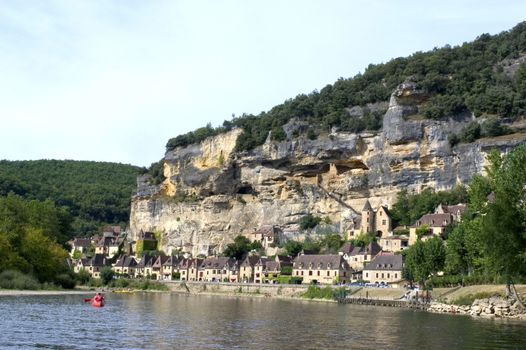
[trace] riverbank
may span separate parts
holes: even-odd
[[[0,297],[3,296],[34,296],[43,295],[41,296],[50,295],[80,295],[93,294],[93,291],[85,290],[56,290],[58,291],[50,290],[0,290]]]

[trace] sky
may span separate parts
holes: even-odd
[[[263,1],[193,0],[184,1],[82,0],[2,0],[0,6],[0,159],[17,160],[46,159],[65,159],[107,161],[146,166],[162,158],[168,139],[210,123],[214,126],[243,113],[257,114],[300,94],[318,90],[342,77],[347,78],[363,71],[371,62],[375,64],[447,44],[456,45],[472,40],[482,33],[495,34],[511,28],[526,18],[526,1],[447,1],[267,0]]]

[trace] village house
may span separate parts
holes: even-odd
[[[129,277],[131,277],[135,276],[135,271],[137,266],[137,262],[134,257],[123,255],[119,257],[119,258],[114,265],[112,269],[117,274]]]
[[[376,242],[374,241],[364,247],[358,246],[354,246],[349,242],[347,242],[340,248],[339,253],[354,271],[359,271],[363,270],[364,266],[369,262],[378,254],[382,251],[382,247]]]
[[[239,266],[239,281],[247,283],[248,282],[253,282],[254,278],[254,271],[255,265],[258,261],[260,258],[257,256],[248,256],[244,258]]]
[[[201,264],[203,263],[204,259],[198,258],[193,258],[189,259],[185,259],[186,263],[182,265],[180,263],[179,268],[182,276],[183,272],[185,272],[187,277],[187,279],[185,280],[192,281],[202,281],[204,277],[204,273],[200,268]],[[185,266],[186,271],[181,268],[181,266]]]
[[[76,251],[77,251],[82,254],[86,254],[89,249],[91,245],[91,240],[87,238],[75,238],[71,243],[71,247],[70,256],[74,256],[75,252]]]
[[[302,283],[305,284],[318,283],[325,284],[344,283],[349,281],[352,272],[351,268],[341,255],[300,255],[294,258],[292,275],[295,277],[303,277]]]
[[[135,277],[140,278],[145,277],[149,277],[152,275],[153,271],[153,265],[155,257],[151,256],[145,253],[138,263],[136,269]]]
[[[165,280],[172,280],[172,277],[173,273],[180,273],[178,270],[178,266],[182,259],[176,256],[169,256],[166,260],[162,265],[162,270],[160,274],[160,279]]]
[[[426,214],[421,217],[414,225],[410,227],[409,245],[413,245],[419,238],[424,240],[434,236],[438,236],[442,237],[446,231],[446,228],[452,224],[454,220],[452,213],[444,213],[442,214]],[[427,227],[427,233],[425,233],[420,237],[418,237],[418,229],[423,227]]]
[[[161,255],[156,258],[155,258],[153,263],[152,266],[152,271],[151,275],[155,277],[155,279],[160,280],[164,279],[163,278],[163,267],[166,262],[170,257],[168,256],[161,256]]]
[[[267,254],[274,255],[277,250],[276,244],[278,243],[279,239],[279,232],[280,232],[278,228],[272,225],[264,225],[260,227],[260,228],[253,232],[245,235],[251,242],[260,242],[264,250]]]
[[[405,235],[392,235],[390,236],[383,237],[379,239],[379,244],[384,252],[391,252],[396,253],[408,248],[409,244],[409,238]]]
[[[238,261],[236,259],[225,257],[210,257],[205,259],[204,259],[199,268],[200,278],[199,280],[210,282],[237,282],[239,279],[238,275],[239,271]],[[203,273],[201,278],[201,272]]]
[[[387,207],[388,206],[380,205],[375,212],[368,199],[366,200],[360,216],[353,220],[348,239],[356,237],[362,234],[373,234],[376,236],[383,237],[389,235],[392,229],[392,217]]]
[[[456,205],[447,206],[449,205],[447,205],[439,204],[435,210],[435,214],[448,214],[448,213],[452,215],[455,222],[460,222],[462,219],[463,215],[467,212],[468,206],[465,204],[460,203]]]
[[[387,254],[378,254],[370,263],[366,265],[363,271],[363,279],[372,283],[392,284],[400,282],[403,278],[403,255]]]
[[[88,271],[88,265],[89,259],[87,258],[82,258],[80,259],[74,260],[73,270],[75,273],[79,273],[81,270],[85,270]]]
[[[109,267],[110,265],[109,261],[107,260],[105,255],[103,254],[95,254],[92,258],[87,261],[85,266],[87,271],[90,273],[91,277],[96,278],[100,278],[100,273],[104,267]]]
[[[267,263],[269,262],[269,259],[262,257],[263,258],[259,258],[254,266],[254,275],[253,282],[256,283],[265,283],[266,281],[266,271],[268,267]]]
[[[290,273],[292,272],[293,260],[288,256],[281,256],[277,255],[273,260],[266,259],[261,283],[265,283],[271,281],[275,281],[282,273],[282,269],[285,267],[290,267]],[[259,271],[257,269],[255,272],[255,282],[258,283],[256,279],[260,277],[258,275]]]

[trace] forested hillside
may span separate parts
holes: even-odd
[[[526,21],[511,29],[496,35],[483,34],[472,42],[453,47],[447,45],[428,52],[417,52],[408,57],[396,58],[384,64],[369,65],[362,74],[358,74],[351,78],[342,78],[318,91],[300,95],[257,115],[247,114],[224,122],[222,126],[214,128],[210,125],[171,139],[166,143],[167,150],[201,141],[207,137],[228,131],[235,127],[241,127],[245,132],[238,138],[236,149],[240,151],[249,150],[264,143],[270,131],[274,140],[283,140],[286,136],[282,127],[293,118],[307,121],[310,128],[306,131],[308,138],[314,138],[333,127],[348,131],[376,130],[380,128],[385,106],[372,106],[378,102],[388,101],[390,95],[397,86],[408,79],[417,84],[426,97],[418,111],[419,117],[439,119],[465,111],[471,111],[478,117],[491,117],[492,134],[507,132],[499,127],[502,117],[511,120],[524,115],[526,110]],[[362,115],[353,115],[349,109],[354,106],[364,106]]]
[[[66,206],[73,217],[72,230],[71,234],[81,234],[95,231],[104,223],[127,224],[129,216],[131,194],[134,189],[139,168],[134,166],[114,163],[66,160],[8,161],[0,161],[0,196],[5,196],[10,193],[16,194],[25,199],[45,201],[50,200],[58,207]]]

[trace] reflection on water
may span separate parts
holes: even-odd
[[[173,294],[138,294],[129,295],[107,294],[107,306],[99,309],[83,303],[83,295],[0,297],[0,348],[24,349],[284,349],[400,349],[445,349],[522,349],[526,343],[526,323],[512,321],[473,319],[469,317],[441,315],[403,309],[282,300],[233,298],[213,296],[188,296]]]

